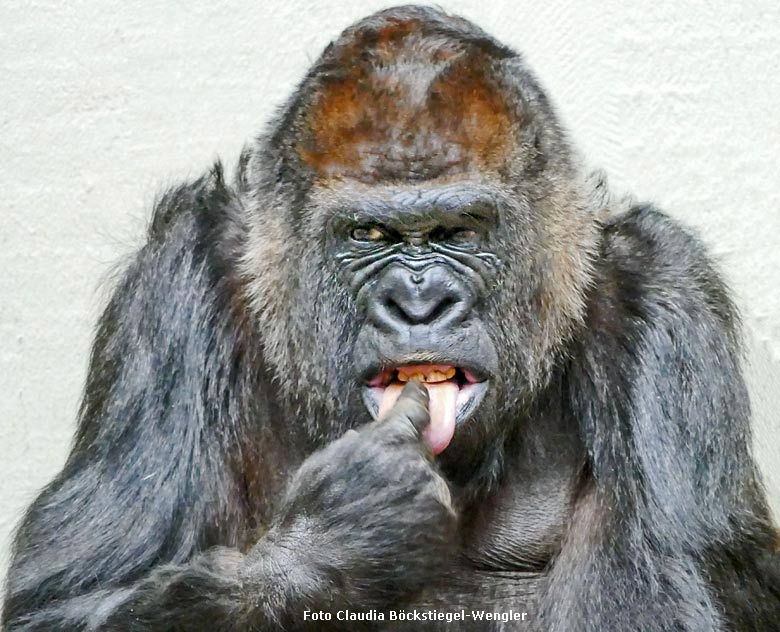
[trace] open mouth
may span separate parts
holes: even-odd
[[[398,398],[405,383],[409,381],[417,381],[422,383],[428,391],[429,399],[430,424],[422,434],[436,455],[440,453],[451,443],[457,425],[464,422],[476,408],[484,396],[487,389],[487,380],[481,379],[473,372],[461,367],[439,364],[420,364],[418,365],[406,365],[384,370],[368,381],[363,391],[364,403],[373,416],[378,419],[384,416],[392,407]]]

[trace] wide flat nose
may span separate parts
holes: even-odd
[[[404,266],[393,266],[384,273],[375,291],[370,313],[375,323],[382,328],[393,330],[401,330],[420,325],[440,327],[451,326],[463,321],[472,307],[471,295],[453,273],[442,265],[433,265],[417,272]]]

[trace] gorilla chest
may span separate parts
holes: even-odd
[[[507,573],[536,573],[541,572],[558,549],[571,513],[572,495],[570,479],[563,473],[553,472],[546,476],[534,479],[513,481],[496,494],[488,498],[470,513],[464,516],[464,540],[463,556],[466,562],[464,571]]]
[[[419,607],[432,606],[443,609],[463,609],[465,625],[456,629],[491,630],[532,630],[539,593],[549,561],[559,551],[566,527],[571,517],[573,493],[573,470],[553,468],[548,474],[524,472],[522,476],[513,476],[502,489],[462,516],[463,530],[462,554],[445,586],[435,596],[429,595]],[[475,614],[481,612],[498,618],[475,620]],[[451,624],[442,624],[442,629],[454,629]]]

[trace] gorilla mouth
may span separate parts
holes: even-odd
[[[363,391],[364,403],[372,415],[378,419],[384,416],[392,407],[398,398],[405,383],[409,381],[417,381],[423,383],[428,392],[429,399],[430,425],[423,431],[423,436],[436,455],[446,449],[453,437],[457,425],[461,424],[474,412],[487,390],[487,380],[481,379],[473,372],[461,367],[439,364],[402,365],[401,366],[384,370],[368,381]]]

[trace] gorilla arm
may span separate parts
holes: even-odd
[[[256,346],[241,318],[230,259],[231,238],[240,239],[239,215],[218,167],[211,176],[172,192],[158,204],[146,245],[137,255],[110,302],[99,324],[76,440],[64,470],[31,506],[17,535],[3,614],[3,630],[213,630],[298,628],[305,608],[330,610],[335,598],[367,608],[405,599],[434,578],[455,520],[446,485],[436,472],[419,432],[427,421],[425,390],[412,386],[386,420],[349,433],[303,462],[265,535],[246,556],[238,550],[251,547],[247,502],[235,470],[244,448],[256,441],[272,414],[248,409],[248,389],[258,389]]]
[[[750,453],[749,403],[740,368],[738,316],[725,288],[697,239],[652,207],[635,207],[605,223],[587,317],[587,328],[576,341],[562,379],[568,407],[586,444],[592,482],[579,498],[568,534],[548,579],[542,615],[551,630],[577,629],[584,620],[594,630],[672,630],[768,629],[779,599],[780,574],[773,551],[773,531]]]

